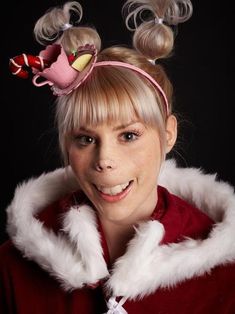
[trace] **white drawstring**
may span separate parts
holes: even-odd
[[[123,297],[119,302],[117,302],[115,297],[111,297],[108,301],[107,303],[108,311],[104,314],[128,314],[126,310],[121,306],[126,302],[127,298]]]

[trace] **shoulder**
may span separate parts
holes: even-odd
[[[219,293],[222,301],[224,301],[224,307],[225,305],[225,301],[229,300],[233,302],[233,306],[235,306],[235,261],[231,262],[233,263],[224,263],[216,267],[211,271],[209,272],[207,277],[208,287],[208,291],[213,291],[213,289],[217,291],[219,290]]]
[[[6,262],[8,258],[12,255],[13,249],[14,247],[11,241],[9,240],[6,241],[2,244],[0,246],[0,263],[5,262]]]
[[[18,263],[21,258],[21,253],[16,249],[11,240],[7,240],[7,241],[0,245],[0,273],[3,273],[8,270],[6,269],[14,268]]]
[[[53,202],[47,206],[37,215],[37,219],[38,219],[43,222],[44,226],[55,231],[59,231],[61,227],[61,223],[65,214],[73,205],[78,204],[86,203],[88,202],[84,194],[81,190],[78,190],[78,191],[66,194],[66,195]]]
[[[177,242],[182,240],[183,238],[188,237],[196,239],[197,238],[205,238],[210,231],[214,223],[215,222],[199,209],[189,203],[181,198],[169,192],[166,188],[159,186],[158,189],[158,198],[159,206],[164,209],[161,219],[161,223],[164,225],[165,231],[165,238],[164,242]]]

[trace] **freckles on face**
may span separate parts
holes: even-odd
[[[138,182],[142,187],[144,193],[149,194],[152,187],[154,190],[157,186],[157,182],[162,162],[162,151],[161,142],[157,130],[153,129],[148,129],[146,137],[142,148],[139,153],[136,154],[137,157],[136,164],[138,168],[138,174],[137,176]]]
[[[69,147],[68,153],[69,157],[69,163],[71,167],[72,168],[78,182],[81,187],[89,180],[88,171],[91,167],[91,159],[92,155],[87,152],[85,153],[81,153],[79,149],[77,149],[77,145],[72,144]]]
[[[141,122],[134,122],[127,125],[102,125],[97,127],[83,128],[72,135],[68,148],[69,161],[81,188],[101,215],[111,220],[124,220],[131,216],[135,217],[143,215],[139,212],[147,210],[151,211],[155,208],[156,196],[157,178],[161,164],[161,147],[158,132],[154,129],[146,128]]]

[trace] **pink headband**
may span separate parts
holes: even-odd
[[[167,98],[163,90],[156,80],[155,80],[146,72],[138,67],[134,66],[134,65],[118,61],[103,61],[95,63],[94,67],[105,66],[114,66],[126,68],[130,69],[138,73],[139,73],[150,81],[153,86],[159,91],[161,95],[164,100],[165,108],[166,106],[166,110],[167,116],[169,113],[169,106]]]
[[[13,74],[24,78],[28,77],[28,73],[23,68],[23,66],[27,66],[32,67],[34,75],[33,80],[33,84],[38,87],[48,84],[51,88],[55,96],[67,95],[83,83],[91,73],[94,67],[107,66],[113,66],[126,68],[134,71],[140,74],[148,80],[156,89],[161,95],[164,101],[167,116],[169,113],[169,106],[167,98],[161,86],[146,72],[138,67],[128,63],[117,61],[103,61],[97,62],[97,51],[93,45],[87,45],[79,47],[77,51],[68,57],[65,52],[62,46],[57,44],[46,46],[46,49],[40,52],[39,56],[36,57],[24,54],[11,59],[10,60],[10,69]],[[43,78],[45,80],[38,82],[38,80]]]

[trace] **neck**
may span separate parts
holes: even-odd
[[[105,237],[107,244],[111,263],[113,263],[116,259],[124,254],[126,249],[127,244],[133,236],[134,234],[134,229],[133,225],[128,225],[120,224],[101,219],[101,223]]]
[[[151,217],[153,210],[151,210],[148,214],[141,217],[141,218],[130,223],[130,221],[120,221],[122,222],[111,221],[100,216],[100,220],[106,241],[108,247],[110,260],[112,264],[117,258],[121,256],[125,253],[128,242],[130,241],[133,236],[135,231],[134,226],[139,223],[138,222],[142,221],[147,220]]]
[[[120,220],[114,220],[104,215],[99,215],[99,217],[105,237],[109,252],[111,262],[114,262],[116,259],[124,254],[126,250],[126,246],[133,236],[135,231],[134,226],[142,221],[149,220],[154,210],[157,203],[157,194],[155,188],[153,192],[154,193],[150,193],[149,197],[144,203],[139,206],[139,208],[134,210],[132,214]]]

